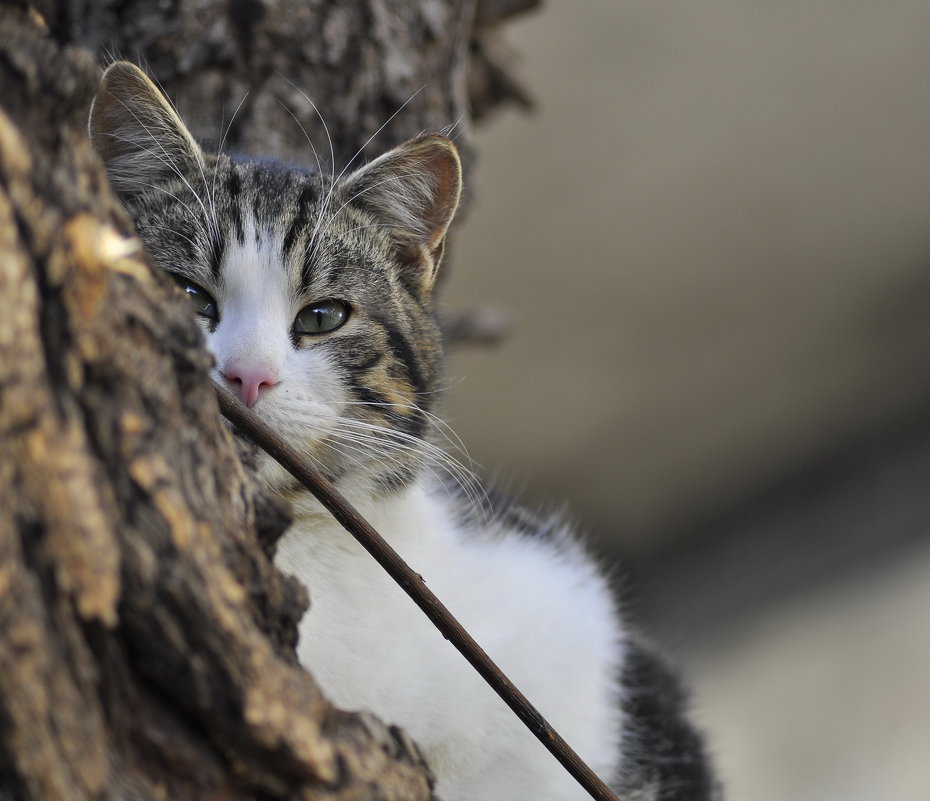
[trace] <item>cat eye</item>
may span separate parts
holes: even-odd
[[[347,320],[349,316],[349,305],[341,300],[327,299],[312,303],[302,309],[296,316],[293,326],[294,333],[300,335],[309,335],[330,332],[342,326]]]
[[[187,295],[196,314],[210,320],[214,321],[218,319],[218,312],[216,304],[214,300],[203,288],[189,280],[179,276],[173,276],[180,287]]]

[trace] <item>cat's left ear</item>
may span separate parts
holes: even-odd
[[[104,163],[111,183],[123,198],[150,191],[152,186],[170,180],[203,174],[204,160],[202,151],[170,103],[152,81],[136,65],[119,60],[106,69],[91,108],[88,127],[92,144]]]
[[[442,256],[447,231],[457,208],[462,186],[461,164],[455,145],[443,135],[431,133],[422,135],[398,146],[355,172],[344,181],[346,200],[367,209],[385,223],[383,230],[391,238],[405,267],[413,272],[422,291],[429,291],[434,281]]]

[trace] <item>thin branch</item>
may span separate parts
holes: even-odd
[[[478,0],[475,12],[474,24],[476,28],[486,26],[495,25],[509,18],[536,8],[541,4],[541,0]]]
[[[471,56],[468,73],[468,97],[472,120],[478,124],[488,118],[491,112],[508,103],[513,103],[524,111],[532,111],[535,105],[532,94],[520,78],[514,66],[514,58],[500,38],[493,30],[487,30],[471,41]]]
[[[448,346],[497,346],[508,337],[513,326],[509,314],[499,309],[488,306],[474,306],[469,308],[448,310],[442,314],[440,320],[444,340]]]
[[[598,801],[621,801],[577,754],[505,675],[424,583],[423,578],[409,567],[386,541],[330,483],[294,449],[223,387],[216,385],[216,392],[222,414],[277,461],[306,487],[349,533],[353,535],[420,608],[438,629],[457,649],[531,731],[592,797]]]

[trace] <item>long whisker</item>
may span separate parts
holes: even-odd
[[[161,192],[171,198],[180,205],[184,207],[192,217],[195,216],[193,211],[189,205],[173,193],[162,187],[157,185],[142,181],[136,181],[137,185]]]
[[[456,130],[466,116],[463,114],[452,123],[443,127],[439,131],[440,134],[448,138],[455,140],[460,136],[460,132],[456,132]]]
[[[237,106],[229,122],[226,126],[216,152],[217,156],[221,154],[225,145],[225,142],[236,118],[240,110],[251,93],[247,91]]]
[[[320,159],[317,151],[306,129],[291,109],[282,101],[278,100],[279,104],[295,121],[306,139],[316,162],[318,175],[320,176],[320,190],[322,195],[324,188],[322,180],[323,171]]]
[[[364,194],[380,186],[391,182],[409,178],[409,173],[403,176],[391,176],[367,187],[358,192],[351,197],[330,216],[327,225],[332,225],[335,220],[344,209]],[[402,228],[402,226],[394,226],[398,228]],[[321,211],[321,220],[323,215]]]
[[[342,405],[353,406],[365,406],[383,408],[393,408],[414,411],[424,415],[430,422],[434,424],[444,440],[461,453],[468,461],[469,465],[475,464],[470,456],[464,443],[449,424],[436,415],[424,409],[413,402],[403,403],[360,401],[344,401]]]
[[[219,232],[216,222],[215,215],[212,219],[202,199],[178,167],[161,141],[149,127],[125,101],[120,100],[121,105],[126,109],[162,152],[161,157],[153,151],[143,147],[141,149],[157,158],[167,167],[174,172],[177,176],[188,188],[200,206],[209,231],[212,222],[213,232],[219,240]],[[124,137],[115,137],[127,141],[131,141]],[[203,172],[202,164],[200,165],[201,173]],[[138,147],[138,143],[132,142]]]
[[[373,438],[361,436],[355,432],[330,432],[339,441],[336,443],[329,443],[327,445],[357,466],[363,464],[359,459],[354,459],[342,449],[346,448],[362,455],[370,460],[373,454],[381,460],[393,461],[394,451],[383,441]],[[441,480],[440,475],[430,462],[425,462],[421,467],[435,478],[438,484],[448,490],[447,484]],[[457,484],[467,496],[476,509],[479,507],[477,501],[469,492],[467,486],[459,477],[453,476]],[[397,461],[398,466],[403,466],[403,462]],[[449,468],[445,468],[447,473]]]
[[[430,390],[425,390],[417,391],[415,394],[419,396],[432,395],[436,395],[445,392],[455,388],[465,380],[465,376],[461,376],[450,383],[435,388]]]
[[[356,444],[350,444],[355,441],[342,435],[332,432],[328,432],[327,438],[320,441],[320,445],[337,454],[355,467],[364,468],[366,457],[370,457],[371,452],[371,448]],[[335,436],[336,442],[330,441],[331,436]],[[358,455],[354,456],[346,451],[351,451]]]
[[[416,96],[426,88],[426,83],[418,89],[399,107],[385,121],[362,145],[343,167],[338,176],[334,177],[328,193],[322,205],[320,215],[311,237],[308,247],[314,246],[312,253],[315,253],[315,246],[318,233],[321,225],[325,219],[338,181],[342,179],[348,169],[385,127],[391,123],[396,116],[414,100]],[[335,216],[334,214],[326,223],[327,227],[331,226]],[[335,172],[335,161],[333,160],[333,172]]]
[[[380,437],[343,427],[327,432],[327,436],[335,438],[344,444],[355,442],[354,449],[370,458],[374,456],[382,460],[386,459],[391,460],[395,453],[417,454],[422,450],[414,445]],[[483,512],[485,508],[486,494],[483,499],[474,489],[479,485],[473,474],[463,468],[456,462],[447,458],[440,459],[434,454],[429,454],[421,467],[439,480],[438,474],[434,468],[441,468],[453,479],[475,508]],[[396,433],[386,429],[388,433]],[[443,487],[445,482],[439,482]]]
[[[250,92],[246,92],[234,111],[228,124],[226,125],[216,152],[216,157],[219,158],[222,153],[227,137],[240,110],[249,96]],[[215,195],[216,179],[220,170],[214,169],[210,190],[211,198],[211,205],[213,206],[214,218],[216,214],[215,205]]]
[[[407,433],[376,424],[332,413],[326,417],[334,419],[338,430],[368,441],[381,447],[385,446],[409,453],[418,453],[429,462],[444,469],[457,483],[475,508],[482,511],[490,507],[490,501],[475,473],[445,451],[428,441]]]
[[[408,105],[414,100],[416,96],[426,88],[427,84],[424,84],[411,95],[364,143],[361,147],[346,164],[334,182],[342,178],[346,171],[356,159],[364,150],[393,119]]]
[[[203,202],[184,177],[175,167],[175,171],[188,186],[199,202],[207,219],[208,227],[212,227],[212,233],[217,244],[221,239],[218,220],[215,206],[214,197],[207,184],[203,160],[199,157],[195,159],[200,174],[201,182],[210,202],[210,212],[208,213]],[[180,112],[160,82],[156,82],[163,98],[180,119]],[[151,132],[132,111],[136,119],[152,137]],[[159,146],[164,150],[164,146],[158,141]]]
[[[196,161],[201,180],[202,185],[207,194],[210,205],[210,220],[217,245],[222,239],[220,232],[219,223],[215,203],[215,198],[212,187],[208,186],[205,171],[205,166],[202,159],[198,157]],[[159,86],[163,96],[180,119],[180,114],[179,110],[163,87]],[[214,170],[214,179],[216,174]]]
[[[180,176],[179,172],[174,164],[169,161],[165,156],[128,138],[113,134],[109,135],[118,141],[130,142],[136,147],[159,161]],[[190,205],[182,200],[176,195],[163,187],[136,179],[134,179],[136,184],[165,194],[185,209],[193,219],[197,217]],[[186,184],[206,215],[206,211],[202,202],[197,194],[186,180],[181,176],[182,181]],[[206,230],[209,238],[211,228],[207,225]],[[188,238],[188,242],[194,243]]]
[[[282,74],[278,73],[280,77],[293,87],[310,105],[318,117],[322,125],[328,141],[330,152],[331,175],[335,181],[335,158],[333,141],[330,132],[323,116],[316,105],[308,95]],[[321,178],[322,178],[323,172],[318,160],[317,162]],[[321,182],[321,190],[323,188]]]
[[[185,234],[175,229],[168,226],[155,224],[156,223],[149,223],[150,226],[159,230],[168,232],[173,235],[185,240],[196,250],[198,247],[198,243],[197,243]]]
[[[283,79],[293,87],[310,105],[318,117],[324,129],[330,149],[331,183],[322,203],[320,213],[304,252],[309,252],[313,249],[320,226],[326,211],[336,182],[335,171],[335,161],[334,144],[327,125],[323,116],[316,105],[307,94],[281,74]],[[319,159],[317,159],[320,179],[321,196],[324,192],[325,188],[323,184],[323,171],[319,164]]]

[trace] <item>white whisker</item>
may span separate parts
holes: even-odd
[[[150,227],[157,228],[158,230],[165,231],[173,235],[183,239],[189,243],[192,247],[196,249],[199,247],[197,243],[185,234],[173,228],[164,225],[160,225],[152,223],[148,223]]]
[[[175,194],[160,186],[146,182],[137,180],[135,183],[140,186],[143,186],[150,189],[161,192],[171,198],[180,205],[184,207],[193,218],[196,215],[189,205],[175,195]]]
[[[436,428],[445,441],[461,453],[467,460],[470,465],[474,466],[474,462],[471,458],[463,441],[447,423],[436,415],[424,409],[413,402],[403,403],[361,401],[345,401],[343,405],[353,405],[386,408],[395,408],[419,412],[425,416]]]
[[[439,131],[440,134],[455,141],[459,137],[460,133],[456,132],[456,130],[466,116],[463,114],[452,123],[443,127]]]
[[[324,191],[323,177],[323,170],[319,155],[306,129],[291,109],[286,106],[283,101],[278,100],[279,104],[294,120],[300,129],[307,141],[315,160],[317,167],[317,172],[320,179],[320,187],[321,197]]]
[[[219,232],[215,216],[211,217],[202,199],[181,171],[159,138],[155,134],[126,102],[120,100],[121,105],[126,109],[162,152],[161,157],[155,152],[143,147],[141,149],[157,158],[167,167],[174,172],[177,176],[188,188],[200,206],[208,229],[212,226],[214,235],[219,239]],[[197,158],[201,173],[203,173],[203,166]],[[135,146],[140,147],[139,143],[134,142]]]
[[[440,468],[459,486],[475,510],[483,512],[489,508],[490,501],[480,481],[472,469],[460,462],[444,450],[424,439],[389,427],[333,413],[323,416],[335,422],[335,428],[327,429],[327,435],[338,433],[355,437],[357,442],[365,442],[383,451],[387,449],[411,455],[417,455],[424,460],[423,466],[429,468],[433,466]]]
[[[220,157],[228,135],[239,112],[248,97],[250,93],[246,92],[242,99],[239,103],[224,130],[221,122],[221,129],[223,132],[220,142],[217,148],[216,154],[217,160]],[[214,218],[216,220],[215,195],[216,181],[219,170],[214,169],[210,188],[211,202],[213,208]]]
[[[435,453],[427,455],[417,469],[428,471],[436,480],[439,485],[448,489],[445,482],[441,481],[438,470],[442,470],[455,482],[476,512],[483,519],[487,512],[489,501],[476,477],[469,471],[438,449]],[[413,445],[379,437],[353,430],[342,428],[328,432],[328,436],[335,437],[343,443],[355,443],[353,450],[363,453],[370,459],[374,457],[382,461],[387,460],[399,467],[407,467],[407,462],[395,459],[395,454],[416,455],[423,457],[422,448]],[[389,435],[399,433],[384,428]],[[437,458],[436,454],[440,455],[444,458]]]
[[[334,191],[338,182],[358,157],[375,138],[426,87],[425,84],[418,89],[396,110],[390,116],[362,145],[343,167],[338,176],[334,176],[330,188],[322,205],[319,217],[307,249],[311,252],[311,258],[315,253],[317,235],[328,211]],[[336,215],[333,215],[326,223],[327,227],[331,226]],[[333,158],[333,173],[335,173],[335,162]],[[310,251],[311,245],[315,249]],[[326,233],[324,228],[322,233]]]
[[[222,240],[215,204],[215,198],[210,186],[208,188],[205,170],[205,166],[201,157],[195,158],[201,179],[201,182],[210,202],[210,217],[209,221],[212,225],[213,232],[216,238],[217,244]],[[164,99],[168,103],[179,119],[181,118],[179,110],[162,86],[158,84],[160,90]],[[205,205],[201,201],[201,206]]]
[[[426,83],[411,95],[364,143],[361,147],[346,164],[334,182],[342,178],[346,171],[356,159],[375,138],[406,106],[410,104],[416,96],[426,88]]]
[[[324,129],[330,149],[331,183],[321,205],[320,213],[304,252],[311,253],[315,243],[318,232],[326,211],[337,180],[335,176],[335,157],[333,141],[324,118],[315,103],[299,88],[283,75],[281,77],[303,96],[316,113]],[[321,195],[324,191],[322,167],[319,167]]]
[[[383,180],[366,187],[352,196],[330,216],[327,225],[332,225],[340,213],[353,202],[363,195],[385,184],[396,181],[405,181],[410,178],[411,173],[402,176],[398,175],[393,175]],[[410,226],[393,226],[402,230],[409,230],[413,227],[412,223]],[[411,215],[411,223],[413,219]],[[322,213],[320,218],[322,220]]]
[[[224,130],[219,144],[215,155],[220,156],[225,145],[225,142],[232,127],[236,117],[250,94],[250,92],[246,92],[242,99],[239,103]],[[221,131],[222,129],[222,121],[221,123]]]

